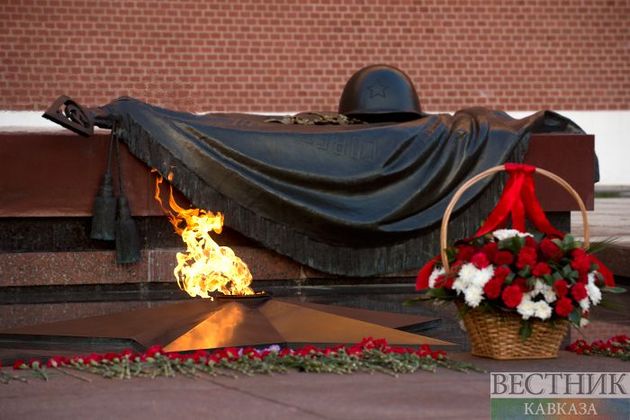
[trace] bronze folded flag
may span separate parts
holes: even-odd
[[[96,125],[115,128],[115,135],[127,143],[131,152],[163,175],[174,173],[173,183],[195,206],[225,213],[226,225],[297,261],[326,272],[345,275],[368,276],[419,267],[437,251],[437,225],[453,192],[463,181],[484,170],[507,161],[522,162],[530,134],[536,132],[584,133],[573,122],[553,112],[542,111],[517,121],[502,112],[479,108],[464,109],[453,114],[423,114],[409,121],[362,124],[279,124],[271,117],[242,114],[214,114],[198,115],[159,108],[131,98],[121,98],[92,111]],[[467,209],[466,214],[452,219],[453,237],[468,237],[493,205],[501,190],[500,180],[486,180],[471,188],[460,201],[456,210]]]

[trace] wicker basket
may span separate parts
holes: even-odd
[[[476,356],[503,360],[555,358],[568,328],[569,322],[565,320],[550,322],[536,320],[532,322],[532,335],[524,342],[519,335],[519,331],[521,324],[521,319],[518,315],[509,313],[503,314],[485,311],[478,308],[473,309],[469,308],[462,309],[463,303],[459,303],[463,321],[471,343],[471,353]]]
[[[479,308],[469,308],[462,302],[458,300],[457,304],[470,339],[473,355],[503,360],[518,359],[532,359],[555,358],[569,325],[568,320],[544,321],[532,320],[532,334],[525,340],[521,339],[519,333],[521,326],[521,317],[514,313],[500,313]],[[447,244],[447,230],[450,217],[454,207],[459,199],[468,188],[483,178],[505,170],[505,166],[501,165],[489,169],[472,178],[461,186],[455,193],[445,212],[441,227],[440,246],[442,263],[446,272],[450,271],[446,252]],[[581,210],[584,228],[584,240],[583,245],[586,249],[589,244],[589,230],[586,207],[578,194],[565,180],[550,172],[536,167],[536,172],[558,183],[571,194],[578,204]]]

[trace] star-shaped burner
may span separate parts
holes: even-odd
[[[306,344],[339,344],[356,343],[367,337],[383,338],[394,345],[450,345],[451,343],[407,332],[400,329],[417,330],[429,324],[435,324],[438,320],[415,316],[328,305],[305,303],[289,299],[280,299],[257,295],[253,297],[224,297],[213,300],[198,299],[146,309],[128,311],[107,315],[15,328],[0,332],[0,347],[8,348],[69,349],[109,350],[114,348],[127,347],[143,350],[153,345],[161,345],[167,351],[188,351],[228,347],[251,346],[261,346],[275,344],[294,346]]]

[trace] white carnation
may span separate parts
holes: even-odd
[[[538,294],[542,293],[544,289],[545,284],[541,281],[538,279],[536,279],[533,290],[531,292],[532,297],[538,296]]]
[[[588,273],[588,282],[586,287],[589,298],[593,305],[599,304],[602,298],[602,294],[600,289],[596,286],[595,281],[595,277],[594,273]]]
[[[590,301],[588,297],[583,299],[578,302],[583,311],[583,312],[587,312],[590,306]]]
[[[434,288],[435,286],[435,282],[439,276],[440,276],[446,273],[445,272],[444,268],[435,268],[430,275],[428,283],[430,288]]]
[[[556,294],[552,287],[545,283],[539,279],[536,279],[533,290],[529,293],[530,297],[534,298],[539,295],[542,294],[544,298],[547,303],[552,303],[557,299]]]
[[[461,279],[465,287],[472,283],[473,279],[477,276],[477,272],[479,271],[474,264],[470,263],[465,263],[461,268],[458,274],[458,278]]]
[[[488,265],[488,266],[482,269],[477,269],[477,272],[472,279],[471,284],[480,288],[483,288],[489,280],[493,277],[494,273],[494,268],[492,265]]]
[[[585,318],[581,318],[580,321],[579,325],[580,327],[584,327],[588,325],[590,321],[589,320]]]
[[[517,307],[517,311],[525,321],[534,315],[536,311],[536,305],[531,299],[528,295],[524,295],[522,301]]]
[[[534,303],[535,307],[534,309],[536,314],[533,315],[542,320],[545,320],[550,318],[552,314],[552,309],[550,305],[548,305],[548,303],[544,301],[538,301]]]
[[[459,293],[464,291],[466,287],[464,284],[464,281],[459,277],[457,277],[453,283],[452,288]]]
[[[476,286],[470,286],[464,291],[464,295],[466,303],[473,308],[478,306],[483,299],[483,292],[481,288]]]
[[[514,229],[501,229],[493,232],[493,236],[500,241],[503,240],[511,238],[516,236],[521,237],[534,236],[529,233],[524,233]]]
[[[546,286],[542,292],[545,300],[548,303],[553,303],[557,298],[556,294],[552,287],[548,285],[544,285]]]

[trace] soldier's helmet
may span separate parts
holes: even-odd
[[[424,115],[421,110],[419,99],[413,83],[405,73],[394,67],[386,65],[371,65],[358,70],[348,81],[343,90],[339,104],[339,113],[355,118],[370,122],[387,121],[406,121],[419,118]]]

